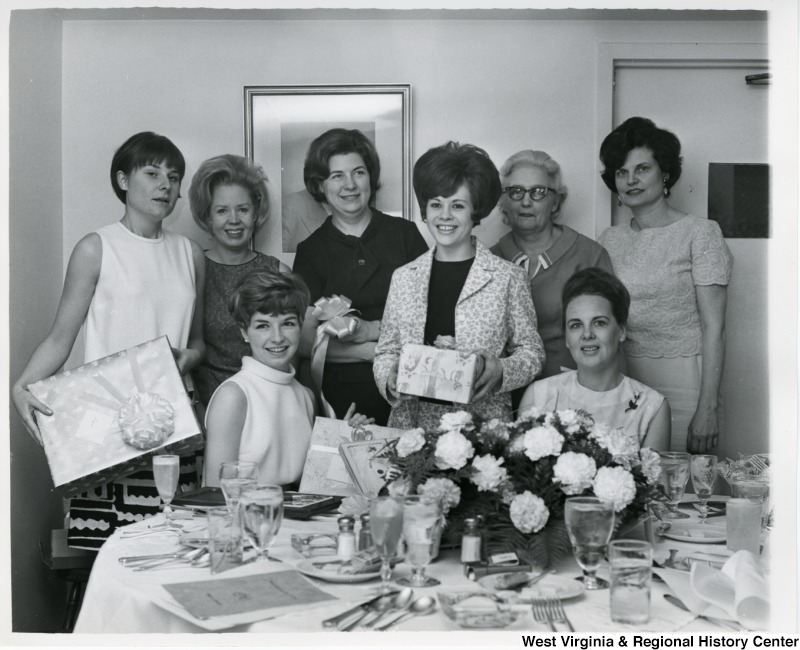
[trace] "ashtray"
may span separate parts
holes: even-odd
[[[338,534],[291,534],[291,544],[293,548],[304,557],[308,558],[331,555],[337,555]]]
[[[524,613],[530,609],[529,605],[512,605],[505,602],[497,595],[486,592],[472,591],[468,592],[441,592],[437,594],[442,609],[447,616],[462,628],[475,629],[504,628],[512,624]]]

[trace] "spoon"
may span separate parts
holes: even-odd
[[[374,629],[382,631],[387,629],[398,623],[403,619],[418,615],[425,615],[434,611],[436,607],[436,603],[435,599],[429,596],[424,596],[411,603],[408,610],[390,622]]]
[[[393,611],[402,611],[407,609],[412,601],[413,595],[413,589],[406,587],[395,595],[391,604],[388,608],[381,612],[373,619],[364,625],[366,628],[373,628],[384,616]]]

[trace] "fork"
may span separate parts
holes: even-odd
[[[563,606],[560,600],[555,598],[548,598],[546,601],[546,607],[550,616],[554,621],[565,624],[569,627],[570,632],[576,632],[571,622],[568,618],[563,608]]]
[[[547,601],[542,598],[532,598],[532,610],[534,618],[537,622],[545,622],[549,625],[551,632],[557,632],[553,619],[547,607]]]

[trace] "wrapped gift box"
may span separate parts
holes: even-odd
[[[348,496],[361,493],[354,484],[340,453],[340,445],[367,438],[371,440],[389,439],[399,437],[404,430],[390,428],[373,425],[369,425],[355,432],[346,421],[322,417],[318,417],[315,421],[300,484],[300,492],[340,496]]]
[[[152,453],[169,453],[184,455],[203,447],[203,434],[177,368],[167,337],[162,337],[61,373],[27,386],[32,394],[52,409],[52,416],[37,415],[37,419],[54,484],[64,496],[71,496],[150,467]],[[152,400],[161,398],[171,405],[174,429],[163,442],[151,449],[140,449],[124,442],[119,417],[123,405],[138,394]]]
[[[477,358],[474,354],[466,355],[460,351],[406,343],[403,347],[399,363],[397,388],[400,393],[464,404],[468,404],[472,396],[477,366]]]

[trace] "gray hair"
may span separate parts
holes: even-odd
[[[519,151],[513,154],[504,162],[499,171],[503,187],[505,187],[508,179],[515,170],[522,168],[540,168],[550,177],[550,186],[557,191],[559,198],[558,209],[554,216],[558,215],[567,195],[567,188],[563,185],[560,166],[549,154],[543,151],[536,151],[528,149]],[[500,211],[503,216],[504,223],[508,224],[502,201],[500,201]]]

